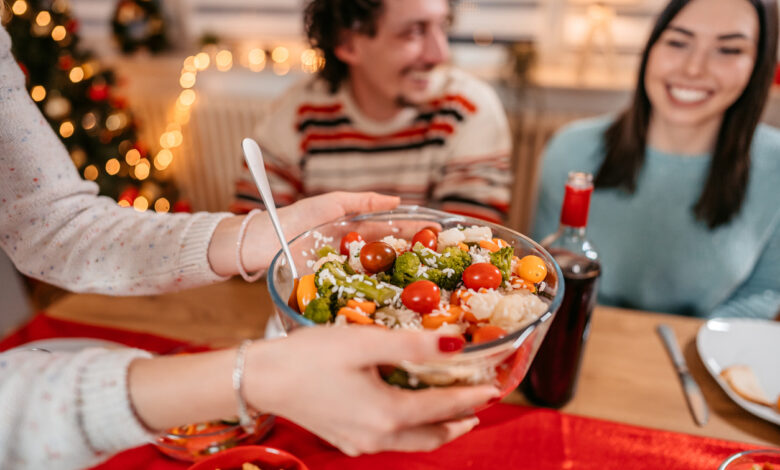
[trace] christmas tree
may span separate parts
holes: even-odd
[[[94,181],[100,186],[100,193],[118,200],[120,205],[132,205],[139,210],[153,208],[159,212],[168,212],[177,198],[176,190],[166,171],[172,160],[171,152],[164,149],[152,158],[147,147],[138,140],[136,123],[124,99],[114,94],[113,90],[116,80],[114,73],[89,52],[78,47],[78,24],[71,14],[67,0],[11,0],[6,27],[13,40],[13,54],[27,77],[27,85],[31,95],[54,130],[60,135],[74,162],[85,179]]]

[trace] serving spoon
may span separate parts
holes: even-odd
[[[276,233],[287,261],[290,267],[292,278],[297,281],[298,275],[290,249],[283,232],[281,224],[278,217],[275,205],[265,169],[261,150],[256,141],[250,138],[245,138],[242,142],[242,147],[247,164],[256,185],[260,193],[261,197]]]

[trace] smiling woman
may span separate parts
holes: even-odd
[[[600,302],[636,308],[700,316],[754,316],[771,318],[780,306],[780,211],[777,207],[777,183],[780,179],[780,131],[759,124],[774,75],[777,54],[778,16],[776,0],[673,0],[662,10],[643,52],[633,103],[617,116],[579,123],[556,135],[546,151],[534,232],[537,237],[554,231],[567,173],[572,170],[596,173],[588,234],[603,254],[604,275],[599,287]]]

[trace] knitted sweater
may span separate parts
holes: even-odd
[[[207,248],[216,225],[227,214],[170,215],[143,213],[120,207],[110,199],[97,196],[98,188],[94,183],[82,181],[67,152],[27,93],[24,76],[10,52],[11,41],[6,31],[0,27],[0,246],[24,274],[76,291],[121,295],[149,294],[201,285],[223,279],[212,272],[207,259]],[[62,469],[83,468],[116,451],[145,443],[150,436],[132,413],[125,385],[128,364],[135,357],[149,357],[144,351],[93,349],[74,354],[23,352],[0,355],[0,469],[53,468]]]
[[[273,103],[269,112],[256,129],[256,137],[262,148],[275,201],[280,204],[289,204],[299,198],[337,190],[358,191],[374,191],[401,197],[403,203],[425,205],[498,222],[506,215],[509,203],[511,136],[506,116],[499,99],[488,85],[457,69],[446,69],[439,73],[437,91],[425,105],[406,108],[389,121],[377,122],[365,116],[354,101],[347,86],[343,86],[335,93],[330,93],[323,79],[307,79],[295,85]],[[249,172],[245,169],[237,184],[238,199],[231,209],[243,213],[261,202]]]
[[[587,234],[600,253],[603,267],[598,300],[604,304],[702,317],[749,317],[772,318],[780,308],[780,158],[780,131],[761,124],[756,132],[751,150],[751,173],[746,198],[739,213],[729,224],[710,230],[705,223],[696,219],[692,210],[701,192],[711,159],[709,155],[687,156],[667,154],[648,147],[635,194],[615,189],[598,189],[593,192]],[[577,122],[556,135],[546,150],[533,235],[537,239],[557,229],[566,179],[568,171],[587,171],[595,174],[604,158],[603,134],[612,121],[610,117]]]

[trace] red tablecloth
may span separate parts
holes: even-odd
[[[481,424],[471,433],[431,453],[388,453],[350,458],[303,429],[284,419],[278,419],[273,431],[263,444],[283,449],[298,456],[313,470],[320,469],[344,470],[357,469],[395,470],[400,469],[533,469],[632,470],[637,469],[714,470],[729,454],[756,447],[752,445],[650,429],[571,415],[552,410],[498,404],[480,413]],[[162,352],[185,346],[182,342],[167,338],[63,321],[40,314],[22,329],[0,342],[0,351],[32,340],[56,337],[90,337],[110,340],[156,352]],[[187,468],[187,464],[171,460],[158,453],[153,446],[148,445],[118,454],[95,469],[105,470],[143,469],[156,470],[178,470]]]

